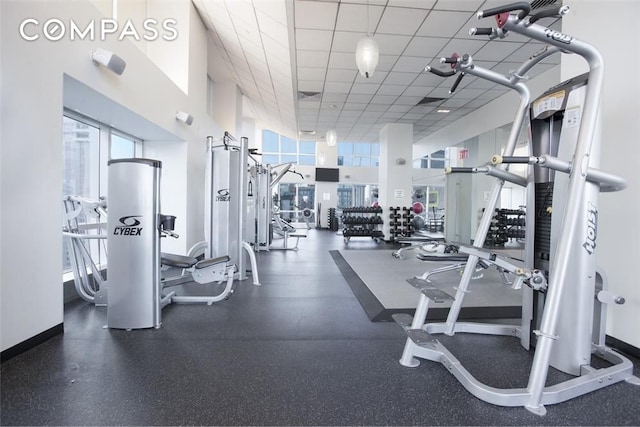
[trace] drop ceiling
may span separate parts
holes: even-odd
[[[416,142],[507,92],[502,86],[466,75],[455,94],[448,94],[454,78],[444,79],[423,71],[426,65],[440,67],[439,58],[454,53],[472,55],[475,64],[505,74],[514,69],[544,46],[513,33],[503,40],[489,41],[487,37],[469,36],[468,28],[493,25],[493,19],[476,20],[476,11],[506,3],[498,0],[337,0],[321,1],[299,0],[193,0],[223,60],[246,98],[258,124],[291,137],[322,140],[327,130],[336,129],[340,141],[377,142],[380,129],[387,123],[412,123]],[[379,44],[380,60],[373,77],[367,79],[359,75],[355,62],[355,51],[358,40],[369,32]],[[560,63],[557,54],[540,64],[529,73],[530,79]],[[559,20],[547,19],[542,23],[559,29]],[[443,99],[418,105],[425,97]],[[445,108],[449,113],[438,113]]]

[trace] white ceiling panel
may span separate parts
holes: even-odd
[[[358,73],[356,70],[350,69],[352,70],[346,69],[337,69],[331,68],[327,70],[326,81],[335,82],[344,82],[353,83]]]
[[[474,54],[484,46],[488,42],[478,40],[452,39],[440,52],[437,56],[450,57],[454,52],[461,56],[464,54],[470,54],[475,58]]]
[[[447,94],[455,78],[441,78],[423,70],[426,65],[446,70],[451,68],[438,62],[439,56],[470,53],[476,65],[504,73],[516,68],[543,44],[530,42],[515,33],[502,40],[489,41],[487,37],[473,38],[468,35],[469,27],[494,25],[493,19],[477,20],[474,13],[479,9],[504,4],[503,0],[411,0],[192,0],[211,32],[212,44],[247,100],[247,105],[259,125],[296,138],[298,129],[315,130],[323,134],[331,127],[341,129],[340,137],[355,140],[377,140],[380,127],[387,122],[415,123],[415,138],[421,138],[505,93],[505,89],[485,80],[470,76],[465,77],[454,95]],[[370,80],[360,76],[355,64],[355,51],[358,40],[367,33],[368,26],[381,51],[378,64]],[[558,54],[532,70],[532,77],[560,63]],[[317,99],[307,101],[298,99],[295,90],[322,93]],[[424,96],[440,97],[445,100],[416,106]],[[454,111],[446,116],[433,111],[441,104]],[[560,28],[559,21],[545,18],[546,23]]]
[[[341,31],[350,31],[360,33],[362,37],[367,33],[373,33],[373,30],[376,28],[382,14],[384,7],[373,5],[368,6],[360,4],[351,4],[343,2],[340,3],[336,26],[336,30]],[[369,17],[369,28],[367,28],[367,12]]]
[[[416,57],[402,55],[404,56],[400,57],[394,66],[392,72],[408,72],[416,74],[422,72],[426,66],[431,62],[432,58]]]
[[[417,32],[417,36],[444,37],[449,37],[452,31],[458,32],[462,26],[466,24],[470,16],[468,12],[444,11],[436,11],[431,12]]]
[[[429,12],[424,9],[403,8],[395,7],[386,7],[379,23],[376,29],[376,34],[397,34],[414,35],[423,22]]]
[[[340,82],[327,82],[329,81],[325,82],[324,90],[328,92],[344,93],[348,93],[351,89],[352,83]]]
[[[435,57],[444,47],[449,42],[449,38],[423,37],[414,37],[408,45],[404,52],[403,55],[427,58]]]
[[[316,68],[302,67],[298,67],[297,71],[297,75],[299,79],[304,80],[325,80],[326,68]]]
[[[299,0],[294,3],[296,28],[331,30],[334,29],[338,7],[337,3],[322,2],[302,0]]]
[[[360,33],[355,32],[335,31],[334,34],[333,43],[331,47],[332,51],[337,52],[347,52],[353,54],[355,59],[355,53],[357,45],[359,41],[365,35]]]
[[[392,85],[407,85],[411,84],[416,77],[417,77],[418,73],[394,72],[390,72],[384,82],[385,85],[389,84]]]
[[[391,105],[398,97],[398,95],[383,95],[379,93],[372,98],[371,102],[372,104],[376,104]]]
[[[329,52],[311,51],[301,50],[297,50],[296,54],[296,58],[298,67],[322,67],[326,68],[328,65],[329,56]]]
[[[408,44],[411,39],[411,36],[404,35],[384,34],[378,34],[374,37],[378,45],[380,54],[383,55],[400,55],[404,50]]]
[[[474,54],[474,57],[480,58],[486,61],[501,61],[520,48],[523,47],[523,43],[517,43],[502,41],[497,41],[488,43]]]
[[[371,94],[369,95],[375,94],[380,86],[380,85],[376,84],[372,84],[354,83],[351,89],[351,93],[358,94]]]
[[[374,75],[379,71],[391,71],[395,63],[399,59],[399,54],[395,55],[380,55],[378,64],[374,73]],[[352,60],[355,62],[355,52]]]
[[[325,51],[330,51],[333,33],[332,31],[308,29],[296,29],[296,48],[300,50]]]
[[[345,69],[357,71],[355,60],[355,53],[335,52],[331,52],[329,59],[329,68]]]

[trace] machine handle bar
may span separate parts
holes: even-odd
[[[441,77],[448,77],[452,76],[456,74],[456,71],[450,71],[444,72],[438,69],[434,68],[430,66],[426,66],[424,71],[426,71]]]
[[[493,8],[478,12],[477,17],[479,19],[519,10],[518,19],[522,19],[526,17],[530,12],[531,8],[529,3],[522,1],[524,2],[517,2]]]
[[[486,35],[490,36],[494,33],[494,29],[490,27],[483,27],[481,28],[471,28],[469,31],[469,35],[475,35],[479,36],[482,35]]]
[[[476,171],[474,167],[448,167],[446,168],[445,169],[445,174],[456,173],[475,173]]]
[[[454,56],[441,58],[440,62],[443,63],[453,64],[457,64],[459,59],[459,56],[455,55]]]
[[[538,20],[543,18],[554,17],[559,17],[567,13],[570,7],[566,6],[553,6],[547,8],[541,9],[531,14],[529,19],[529,23],[533,24]]]
[[[491,163],[495,165],[502,164],[529,164],[530,160],[530,157],[524,156],[506,156],[494,155],[491,160]]]
[[[464,71],[463,73],[460,73],[456,79],[456,80],[453,85],[449,91],[450,94],[453,94],[457,88],[460,83],[462,79],[465,75]]]

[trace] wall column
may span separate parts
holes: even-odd
[[[380,131],[380,150],[378,174],[379,190],[379,203],[383,210],[384,225],[382,230],[385,240],[390,240],[391,236],[389,232],[389,208],[410,206],[412,198],[412,176],[413,136],[413,125],[404,123],[387,123]]]

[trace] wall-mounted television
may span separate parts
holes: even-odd
[[[315,180],[318,182],[339,182],[339,168],[316,168]]]

